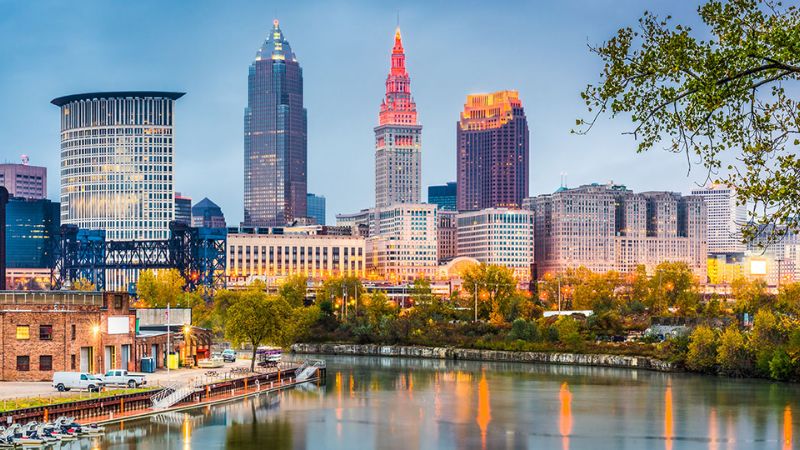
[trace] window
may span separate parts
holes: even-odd
[[[71,340],[73,340],[73,342],[76,338],[76,326],[77,325],[73,324],[71,326]],[[76,355],[73,355],[73,359],[74,357]]]
[[[71,354],[70,361],[70,366],[71,370],[76,370],[76,356],[75,354]]]
[[[41,355],[39,358],[39,370],[42,371],[51,371],[52,369],[52,355]]]
[[[18,371],[29,371],[30,369],[30,360],[29,356],[17,356],[16,363],[16,367]]]
[[[123,302],[122,295],[115,295],[114,298],[114,307],[117,309],[121,309],[123,304]]]
[[[52,340],[53,336],[53,329],[52,325],[40,325],[39,330],[39,339],[42,340]]]
[[[21,340],[26,340],[30,339],[30,326],[26,325],[17,325],[16,330],[16,339]]]

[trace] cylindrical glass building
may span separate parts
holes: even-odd
[[[51,102],[61,108],[61,224],[76,224],[81,228],[106,230],[106,240],[138,240],[167,239],[169,235],[169,222],[174,218],[173,159],[173,132],[174,104],[185,93],[144,91],[76,94],[57,98]]]

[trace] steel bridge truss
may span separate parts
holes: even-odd
[[[58,289],[68,282],[73,283],[82,278],[91,282],[99,289],[105,289],[105,275],[107,270],[177,269],[186,281],[187,286],[191,291],[202,287],[211,292],[225,287],[226,249],[227,231],[223,228],[200,228],[190,227],[182,223],[172,222],[170,226],[170,238],[166,240],[106,241],[104,230],[94,230],[80,229],[74,225],[62,225],[61,230],[61,238],[55,253],[55,261],[52,273],[54,286]]]

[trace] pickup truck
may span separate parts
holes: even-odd
[[[135,388],[146,384],[146,380],[143,374],[132,373],[125,370],[111,370],[103,374],[96,375],[106,386],[111,385],[127,386],[129,388]]]

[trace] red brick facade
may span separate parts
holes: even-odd
[[[85,371],[97,373],[114,368],[135,370],[140,356],[136,354],[135,337],[135,315],[129,306],[129,297],[126,293],[26,292],[0,292],[0,371],[0,380],[11,381],[50,381],[54,371]],[[127,364],[123,367],[123,358],[127,358]]]

